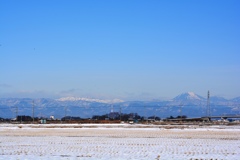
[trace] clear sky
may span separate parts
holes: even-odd
[[[109,99],[116,98],[127,100],[143,100],[172,98],[183,92],[192,91],[206,98],[208,89],[212,95],[222,96],[226,98],[232,98],[240,96],[240,0],[234,0],[127,0],[0,0],[0,97],[29,97],[33,98],[46,97],[53,98],[69,96]]]

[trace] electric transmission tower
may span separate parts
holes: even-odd
[[[119,115],[120,117],[120,122],[121,120],[121,116],[122,112],[121,114],[122,110],[121,105],[120,107]]]
[[[208,90],[207,99],[207,105],[206,116],[209,117],[211,116],[211,112],[210,101],[210,93]]]
[[[32,112],[33,122],[34,124],[34,100],[32,103]]]
[[[16,120],[17,122],[18,114],[18,106],[16,106]]]

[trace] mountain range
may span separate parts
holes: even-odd
[[[179,95],[172,99],[163,101],[159,100],[147,101],[124,101],[119,99],[109,100],[94,99],[88,98],[69,97],[65,97],[58,99],[51,99],[43,98],[39,99],[23,98],[0,98],[0,117],[5,118],[13,118],[17,115],[32,115],[34,109],[34,117],[48,117],[54,115],[57,119],[66,116],[75,116],[83,118],[90,118],[94,115],[100,115],[107,114],[111,112],[132,113],[137,113],[142,116],[158,116],[164,118],[171,116],[177,116],[181,114],[190,117],[197,117],[206,115],[207,102],[207,98],[202,97],[192,92],[188,92]],[[236,114],[240,114],[240,96],[233,99],[226,99],[222,97],[213,96],[209,99],[210,101],[211,115]]]

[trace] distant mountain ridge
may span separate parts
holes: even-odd
[[[107,103],[116,103],[125,102],[122,100],[118,99],[108,100],[94,99],[90,98],[86,98],[72,97],[64,97],[56,100],[61,101],[87,101],[92,102]]]
[[[112,111],[119,112],[121,109],[121,113],[137,113],[141,115],[148,116],[157,115],[161,117],[166,117],[172,115],[179,115],[179,110],[181,106],[183,114],[190,116],[204,116],[206,110],[207,98],[198,95],[193,92],[187,92],[179,95],[170,100],[162,101],[157,100],[153,101],[124,101],[119,99],[109,100],[94,99],[88,98],[69,97],[65,97],[57,99],[43,98],[38,99],[24,98],[0,98],[0,117],[8,118],[16,116],[16,114],[21,115],[32,115],[32,107],[35,106],[35,115],[39,117],[42,116],[49,117],[50,115],[54,115],[57,117],[63,117],[65,114],[73,116],[90,117],[94,115],[98,115],[107,114]],[[239,105],[240,103],[240,96],[233,99],[226,99],[222,97],[212,96],[214,97],[210,97],[210,103],[212,111],[212,114],[218,115],[221,114],[240,114],[240,109]]]

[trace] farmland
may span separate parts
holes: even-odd
[[[83,125],[79,124],[57,124],[50,125],[26,124],[0,124],[0,159],[87,159],[172,159],[229,159],[234,160],[240,157],[240,126],[189,126],[181,127],[175,126],[143,125],[115,124],[87,124]]]

